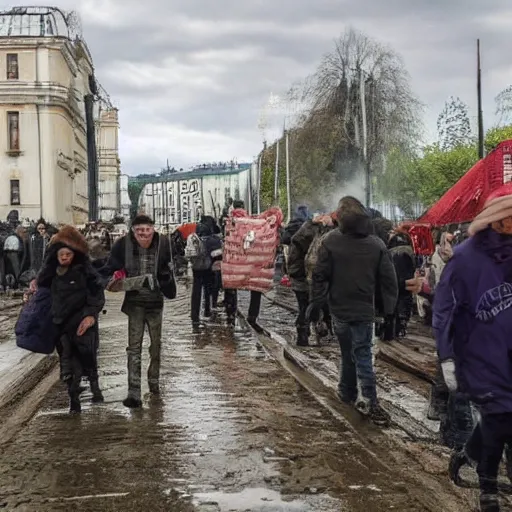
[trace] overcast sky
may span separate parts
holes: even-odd
[[[282,95],[293,82],[313,73],[323,54],[333,48],[333,40],[349,25],[381,41],[392,45],[403,57],[412,79],[413,90],[426,105],[425,119],[428,137],[434,138],[437,115],[450,95],[459,96],[470,105],[472,117],[476,115],[476,38],[481,37],[482,47],[485,122],[488,127],[494,120],[494,96],[512,82],[510,58],[510,20],[512,16],[512,3],[507,0],[337,0],[62,0],[59,5],[62,9],[76,9],[81,15],[84,36],[92,52],[98,78],[120,110],[121,132],[121,156],[123,173],[157,172],[167,159],[178,168],[204,162],[226,160],[250,161],[260,150],[262,138],[257,119],[271,92]],[[22,5],[27,3],[16,1],[10,5]]]

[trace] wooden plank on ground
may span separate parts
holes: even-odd
[[[407,346],[407,340],[399,341],[383,342],[379,343],[379,348],[377,357],[403,370],[429,382],[434,382],[436,367],[436,356],[435,352],[417,349],[413,346]]]

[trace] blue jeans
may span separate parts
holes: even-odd
[[[372,358],[373,322],[357,322],[345,323],[333,316],[333,328],[341,348],[340,379],[338,389],[341,399],[347,402],[353,402],[361,398],[369,401],[371,407],[377,404],[377,392]]]
[[[341,399],[347,402],[353,402],[360,398],[368,400],[371,406],[377,405],[376,382],[372,358],[373,323],[365,322],[345,323],[333,316],[333,328],[339,342],[341,351],[340,378],[338,389]]]

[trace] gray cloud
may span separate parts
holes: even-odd
[[[365,0],[272,0],[224,0],[220,3],[207,0],[145,0],[61,0],[62,9],[78,9],[82,18],[84,36],[93,54],[97,76],[120,109],[123,172],[135,173],[157,168],[168,158],[173,165],[184,167],[197,162],[233,158],[250,159],[260,150],[262,135],[257,128],[259,114],[271,92],[282,94],[295,82],[314,72],[323,54],[333,48],[333,42],[347,26],[352,26],[399,51],[410,74],[414,91],[426,106],[425,122],[431,136],[435,136],[435,122],[445,100],[451,95],[459,96],[471,106],[472,116],[476,114],[475,50],[477,36],[482,39],[486,125],[493,123],[494,96],[509,83],[510,69],[508,54],[509,27],[506,22],[512,13],[508,0],[495,0],[485,5],[481,0]]]

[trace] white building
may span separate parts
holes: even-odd
[[[0,139],[0,219],[5,219],[10,210],[17,210],[21,218],[37,219],[41,216],[51,222],[81,224],[87,222],[90,208],[94,216],[97,206],[97,191],[98,171],[94,117],[94,103],[97,92],[91,55],[85,43],[73,29],[72,18],[55,8],[39,7],[18,7],[0,13],[0,133],[4,134]],[[90,198],[89,190],[96,191]]]
[[[178,172],[167,176],[160,181],[146,184],[143,189],[139,198],[139,211],[144,212],[152,217],[158,227],[168,226],[169,227],[197,221],[201,214],[210,215],[219,218],[229,198],[244,200],[248,213],[253,213],[252,205],[255,201],[255,193],[257,185],[257,164],[236,164],[231,166],[203,166],[187,172]]]
[[[122,205],[121,197],[120,164],[118,145],[118,135],[119,131],[118,112],[116,108],[110,108],[104,109],[100,108],[99,114],[96,125],[99,170],[98,197],[98,219],[104,221],[109,221],[121,213]]]
[[[131,200],[129,194],[129,179],[128,175],[123,175],[123,173],[120,177],[120,215],[125,219],[130,219]]]

